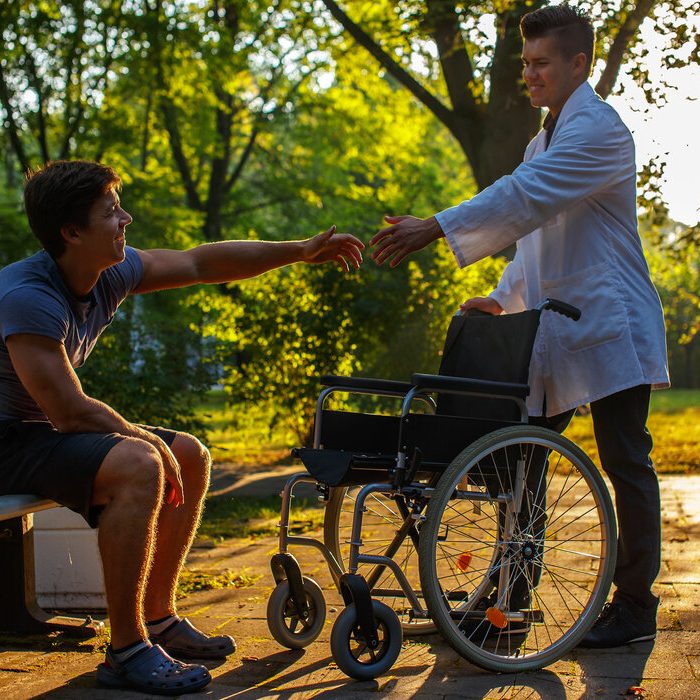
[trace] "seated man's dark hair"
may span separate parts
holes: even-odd
[[[584,53],[587,60],[587,73],[590,73],[593,59],[595,42],[595,34],[590,17],[581,9],[572,7],[566,4],[547,6],[526,14],[521,18],[520,27],[523,38],[527,40],[549,36],[555,37],[558,46],[563,56],[568,60],[572,59],[577,53]]]
[[[112,188],[119,189],[121,185],[121,179],[111,167],[88,161],[77,160],[75,161],[54,161],[28,174],[24,192],[25,209],[31,229],[44,248],[54,259],[60,257],[64,251],[65,245],[60,229],[67,225],[86,226],[90,209],[99,198]]]

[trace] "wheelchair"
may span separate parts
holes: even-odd
[[[450,324],[439,374],[414,374],[409,382],[324,375],[316,411],[313,447],[293,450],[307,471],[291,476],[282,493],[279,548],[270,563],[276,586],[267,604],[269,632],[282,645],[295,650],[314,642],[325,625],[326,607],[322,590],[312,578],[303,576],[290,546],[311,546],[323,555],[345,604],[331,630],[330,647],[337,666],[350,677],[365,681],[387,672],[398,658],[404,636],[437,631],[461,656],[485,669],[498,672],[531,671],[551,664],[575,647],[598,616],[609,592],[615,563],[617,538],[615,512],[604,480],[585,452],[557,432],[531,424],[526,407],[528,368],[542,311],[551,310],[578,321],[580,310],[558,300],[546,299],[536,309],[497,317],[479,313],[455,316]],[[290,505],[295,485],[301,482],[315,483],[325,502],[323,540],[289,533]],[[396,403],[392,414],[328,409],[328,397],[340,393]]]

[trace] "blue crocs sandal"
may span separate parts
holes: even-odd
[[[110,645],[107,649],[105,662],[99,665],[97,671],[97,679],[100,684],[111,688],[132,689],[147,693],[162,695],[180,695],[201,690],[211,681],[211,675],[206,667],[199,665],[183,663],[172,658],[158,644],[139,652],[122,663],[116,662]]]
[[[228,635],[208,636],[194,627],[188,619],[185,618],[175,623],[159,634],[153,634],[149,637],[152,643],[161,645],[168,653],[177,658],[212,659],[222,659],[236,651],[236,645],[234,639]]]

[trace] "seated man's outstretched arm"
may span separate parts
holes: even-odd
[[[7,337],[6,344],[15,372],[26,390],[45,414],[54,427],[60,432],[118,433],[125,436],[138,438],[150,443],[158,450],[163,461],[164,475],[169,485],[168,501],[177,505],[183,502],[183,489],[178,463],[170,449],[159,437],[130,423],[108,405],[85,394],[78,378],[70,363],[63,344],[45,336],[20,333]]]
[[[349,234],[336,234],[334,226],[326,231],[303,241],[225,241],[206,244],[184,251],[161,249],[138,251],[144,267],[143,278],[134,293],[142,293],[203,283],[221,283],[253,277],[273,269],[297,262],[315,263],[336,262],[348,272],[350,265],[358,269],[361,263],[364,245],[360,240]]]

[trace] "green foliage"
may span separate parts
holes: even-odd
[[[78,373],[86,393],[100,399],[114,408],[130,421],[190,431],[201,437],[205,436],[204,423],[194,415],[194,405],[214,381],[214,375],[206,352],[196,353],[202,347],[201,338],[190,330],[187,323],[187,308],[180,300],[181,293],[173,292],[156,296],[130,299],[123,304],[109,330],[100,341],[88,361]]]
[[[23,209],[20,205],[20,194],[13,188],[0,188],[0,229],[2,233],[0,237],[0,268],[36,251],[40,246],[37,240],[31,233]]]
[[[700,387],[700,257],[700,246],[691,242],[679,249],[671,250],[655,247],[646,252],[652,277],[658,290],[664,308],[671,379],[673,384],[682,387]]]

